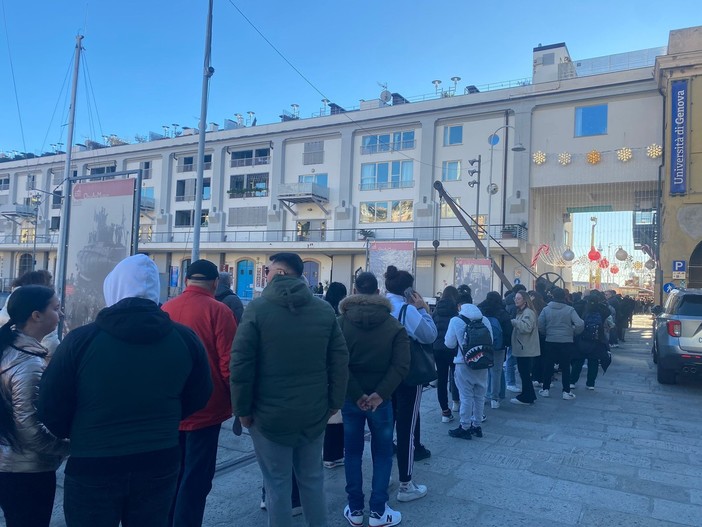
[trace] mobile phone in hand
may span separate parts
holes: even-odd
[[[403,294],[405,299],[407,303],[412,304],[414,301],[414,295],[416,292],[412,287],[408,287],[404,292]]]

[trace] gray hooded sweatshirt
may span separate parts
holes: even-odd
[[[574,336],[581,333],[584,328],[584,322],[578,315],[574,308],[564,303],[550,301],[547,305],[541,312],[538,319],[539,332],[545,336],[546,342],[563,343],[570,343],[574,342]]]

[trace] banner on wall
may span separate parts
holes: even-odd
[[[171,266],[170,268],[169,281],[169,287],[174,288],[178,287],[179,271],[179,267],[177,266]]]
[[[93,182],[75,183],[72,192],[72,207],[69,225],[70,239],[66,259],[65,329],[70,330],[94,321],[97,314],[105,305],[103,290],[103,284],[106,277],[120,261],[130,255],[134,221],[135,191],[136,178]]]
[[[684,195],[687,191],[687,152],[688,148],[687,127],[688,116],[687,109],[688,80],[680,80],[671,82],[671,107],[672,111],[670,128],[671,132],[670,173],[670,195]]]
[[[374,241],[369,243],[368,250],[368,271],[372,273],[376,276],[381,292],[385,292],[384,283],[384,275],[389,265],[394,265],[399,270],[409,271],[415,277],[415,263],[416,241]]]
[[[491,279],[492,275],[491,260],[487,259],[463,258],[455,257],[454,274],[454,284],[457,288],[460,285],[468,285],[471,289],[471,294],[473,299],[473,303],[477,305],[485,299],[488,292],[491,291]]]

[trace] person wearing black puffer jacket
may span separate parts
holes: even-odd
[[[452,401],[456,402],[460,401],[458,391],[453,380],[455,368],[453,362],[455,351],[448,348],[443,344],[450,319],[458,315],[458,290],[452,286],[447,286],[444,290],[441,297],[437,303],[432,317],[437,328],[438,334],[433,346],[438,377],[436,383],[438,402],[442,412],[442,422],[447,423],[453,421],[454,417],[448,403],[448,394],[447,385],[450,385]]]
[[[502,334],[502,346],[494,345],[494,365],[489,370],[487,398],[490,400],[491,408],[496,409],[500,407],[500,399],[505,399],[505,377],[503,367],[506,357],[506,349],[511,341],[512,327],[510,314],[506,310],[501,297],[499,293],[492,291],[487,293],[486,299],[477,306],[481,311],[483,315],[489,319],[495,318],[500,327]]]

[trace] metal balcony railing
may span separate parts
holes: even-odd
[[[298,198],[302,199],[308,196],[314,196],[328,201],[329,197],[329,188],[315,183],[291,183],[289,184],[283,184],[279,186],[278,194],[278,198]]]
[[[358,186],[361,191],[374,190],[396,189],[409,188],[414,188],[414,181],[394,181],[392,182],[384,182],[362,183]]]
[[[189,172],[195,171],[196,167],[196,164],[192,163],[194,164],[189,164],[177,165],[177,171],[178,173]],[[203,166],[203,170],[210,170],[212,167],[212,163],[210,162],[205,162]]]
[[[262,189],[231,189],[227,191],[230,198],[236,198],[259,197],[267,197],[269,194],[268,188]]]
[[[24,235],[20,234],[16,235],[0,235],[0,245],[24,245],[29,246],[33,245],[34,241],[33,233],[29,233]],[[36,237],[37,244],[50,244],[55,245],[58,240],[58,233],[52,233],[48,235],[37,234]]]
[[[230,167],[233,168],[241,167],[262,165],[266,165],[270,163],[270,156],[261,156],[257,157],[235,159],[231,159],[230,163]]]
[[[395,143],[388,143],[371,145],[361,146],[359,152],[363,155],[381,153],[401,151],[402,150],[414,149],[416,144],[416,140],[408,140]]]

